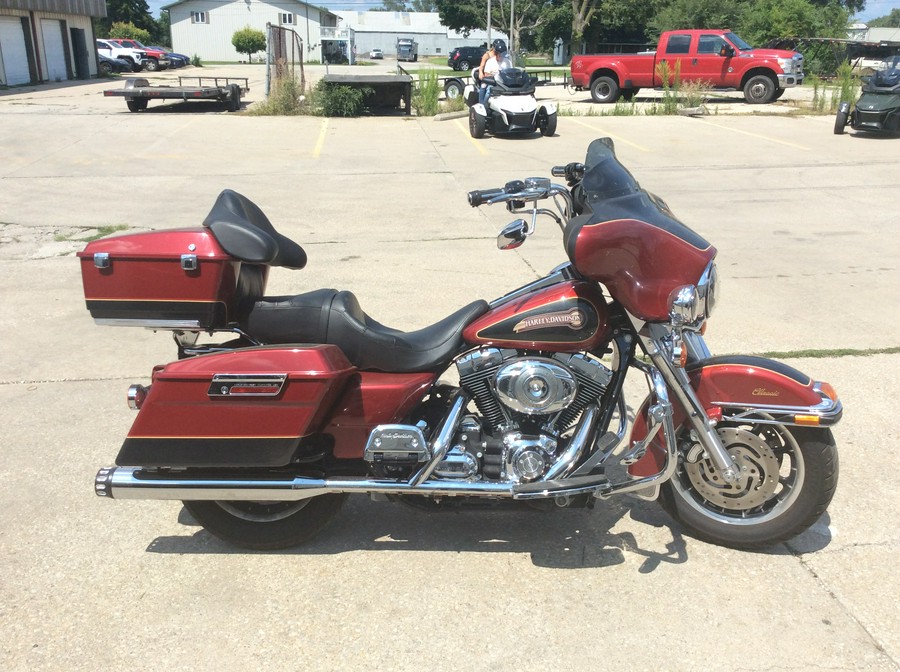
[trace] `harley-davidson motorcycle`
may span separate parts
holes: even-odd
[[[87,306],[97,323],[171,330],[178,347],[178,361],[154,367],[150,386],[131,385],[127,400],[138,413],[113,466],[101,469],[94,480],[97,496],[120,499],[177,499],[210,533],[239,546],[257,549],[287,548],[311,538],[337,513],[348,494],[361,493],[430,508],[477,505],[533,506],[549,510],[584,507],[627,493],[659,502],[690,534],[738,549],[768,546],[798,534],[822,516],[835,491],[839,464],[830,426],[839,421],[843,408],[833,387],[781,363],[753,356],[712,356],[702,337],[717,298],[716,248],[678,220],[662,200],[641,189],[605,137],[590,144],[585,160],[551,169],[567,186],[534,177],[467,194],[471,206],[505,204],[510,212],[531,215],[509,223],[497,239],[501,249],[514,249],[534,233],[539,216],[559,224],[567,260],[545,276],[491,302],[479,300],[418,331],[406,332],[381,325],[365,312],[352,292],[322,289],[293,296],[265,296],[267,274],[273,265],[300,270],[307,261],[302,247],[277,232],[260,208],[239,193],[224,190],[200,227],[117,236],[92,242],[79,254]],[[649,397],[630,414],[623,392],[628,374],[647,379]]]

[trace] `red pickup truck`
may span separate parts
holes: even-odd
[[[797,52],[771,49],[754,49],[729,30],[680,30],[662,32],[657,51],[638,54],[597,54],[573,56],[571,63],[571,77],[576,88],[589,89],[593,100],[598,103],[614,103],[621,95],[630,100],[641,87],[657,87],[662,85],[657,69],[660,63],[667,62],[672,73],[679,63],[681,82],[701,81],[711,88],[742,90],[747,103],[767,103],[778,99],[786,88],[801,85],[803,81],[803,56]]]

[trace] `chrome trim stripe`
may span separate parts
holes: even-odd
[[[199,320],[164,320],[142,319],[102,318],[95,318],[95,323],[99,326],[108,326],[141,327],[151,329],[203,329]]]

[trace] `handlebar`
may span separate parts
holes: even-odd
[[[549,178],[533,177],[523,180],[512,180],[501,188],[468,191],[468,201],[472,208],[487,204],[506,203],[510,212],[524,211],[526,202],[531,202],[532,223],[529,233],[534,230],[535,220],[538,215],[546,215],[551,217],[564,229],[567,221],[574,215],[575,209],[572,195],[566,187],[551,183]],[[538,208],[537,200],[553,198],[559,215],[545,208]],[[575,164],[560,168],[573,174],[575,169],[568,169]],[[552,169],[555,171],[560,167]]]

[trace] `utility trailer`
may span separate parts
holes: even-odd
[[[198,77],[179,77],[177,86],[151,86],[146,78],[128,78],[123,89],[104,90],[104,96],[120,96],[125,98],[128,109],[132,112],[139,112],[146,109],[151,99],[188,100],[217,100],[225,104],[228,111],[239,111],[241,97],[249,91],[248,78]]]

